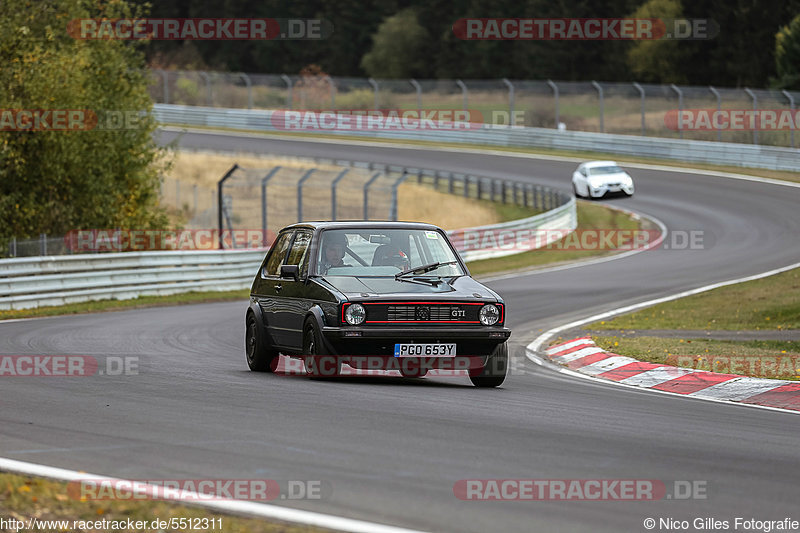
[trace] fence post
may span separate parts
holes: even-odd
[[[641,135],[646,137],[645,116],[645,92],[642,86],[637,82],[633,82],[633,86],[638,90],[640,94],[641,104]]]
[[[219,249],[223,249],[223,234],[224,230],[223,221],[223,190],[224,182],[239,168],[238,164],[234,164],[218,182],[217,185],[218,218],[218,222],[219,236],[218,234]]]
[[[468,107],[468,90],[466,86],[461,79],[456,79],[455,82],[462,92],[462,106],[464,111],[466,111]]]
[[[599,128],[601,133],[605,132],[604,131],[604,95],[602,86],[597,82],[593,80],[591,83],[598,93],[599,111],[599,121],[600,119]]]
[[[552,88],[554,94],[555,110],[555,128],[558,129],[560,121],[560,113],[559,94],[559,90],[557,85],[551,80],[547,80],[547,84]]]
[[[515,100],[515,89],[511,81],[504,77],[502,80],[509,90],[509,126],[514,126],[515,124],[514,108]]]
[[[401,183],[406,179],[408,175],[406,168],[401,175],[392,185],[392,195],[390,211],[390,215],[389,219],[392,221],[397,221],[398,217],[398,188]]]
[[[758,104],[757,95],[753,91],[746,87],[745,86],[744,91],[752,98],[753,104],[753,108],[754,112],[757,111]],[[752,131],[753,135],[753,144],[759,145],[758,132],[758,125],[754,123],[754,127]]]
[[[202,71],[198,71],[198,75],[204,79],[206,83],[206,94],[207,104],[209,107],[213,106],[213,97],[212,93],[211,80],[209,75],[207,72],[200,70]]]
[[[302,222],[303,218],[302,213],[303,208],[302,199],[302,188],[304,183],[314,172],[317,168],[312,168],[305,172],[305,173],[300,179],[297,183],[297,212],[298,222]]]
[[[452,172],[448,172],[448,193],[453,195],[454,191],[454,184],[453,186],[454,181],[454,177]]]
[[[512,185],[513,189],[512,188],[512,193],[513,201],[514,205],[519,205],[518,198],[518,183],[513,181]]]
[[[368,213],[368,190],[370,186],[381,174],[381,172],[377,172],[365,183],[363,191],[363,210],[364,220],[369,220]]]
[[[470,176],[466,175],[464,175],[463,180],[463,196],[465,197],[469,197],[469,190]]]
[[[169,102],[168,76],[167,72],[161,69],[155,69],[155,72],[159,73],[162,79],[162,88],[164,104],[168,104]]]
[[[716,98],[717,102],[717,112],[721,111],[721,98],[720,94],[713,86],[709,86],[709,89]],[[721,134],[722,132],[720,128],[717,128],[717,140],[721,142]]]
[[[332,201],[331,212],[331,219],[336,222],[337,195],[337,187],[338,183],[350,170],[350,168],[346,168],[339,173],[339,175],[331,182],[331,197]]]
[[[248,109],[252,109],[253,105],[253,99],[252,84],[250,78],[247,74],[242,72],[238,72],[237,75],[241,77],[244,81],[246,85],[248,94]]]
[[[422,106],[422,90],[420,84],[414,79],[410,79],[410,84],[415,88],[417,99],[417,106],[418,110],[421,110]]]
[[[261,198],[262,220],[262,243],[266,248],[267,242],[267,233],[268,229],[267,224],[267,182],[283,167],[279,166],[275,166],[261,181]]]
[[[281,74],[281,79],[286,83],[287,87],[287,96],[286,107],[291,110],[293,107],[293,83],[291,79],[285,74]]]
[[[477,199],[482,199],[483,193],[483,188],[482,186],[483,182],[483,178],[479,176],[476,178],[477,192],[476,190],[477,195]]]
[[[335,99],[336,95],[336,86],[334,81],[332,77],[328,75],[324,78],[326,79],[330,87],[331,109],[336,109]]]
[[[193,188],[193,213],[196,213],[198,208],[198,185],[194,183]]]
[[[40,255],[43,256],[47,255],[47,239],[46,234],[42,233],[40,233]]]
[[[374,92],[374,109],[377,111],[379,108],[379,86],[377,82],[377,81],[370,77],[368,81],[373,88]]]
[[[496,180],[494,179],[490,179],[490,188],[491,186],[490,193],[490,201],[494,202],[496,197]]]
[[[502,179],[501,184],[501,201],[504,205],[506,203],[507,189],[507,181]]]
[[[679,138],[683,138],[682,110],[683,108],[683,93],[679,87],[674,84],[669,85],[678,95],[679,100],[678,113],[678,117]]]
[[[17,252],[17,248],[16,237],[12,236],[9,246],[9,251],[10,257],[16,257]]]
[[[794,116],[795,106],[795,101],[792,95],[786,90],[782,90],[782,94],[789,100],[790,104],[791,115]],[[791,147],[794,148],[794,128],[790,128],[790,135]]]

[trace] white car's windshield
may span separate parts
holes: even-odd
[[[588,169],[590,175],[603,175],[619,173],[624,172],[623,169],[618,166],[602,166],[600,167],[592,167]]]
[[[316,273],[320,275],[353,276],[393,276],[397,273],[421,266],[436,263],[445,263],[421,275],[424,276],[459,276],[464,274],[456,255],[443,234],[437,231],[413,229],[351,229],[346,230],[326,230],[322,232],[316,262]]]

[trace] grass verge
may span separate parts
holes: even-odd
[[[202,524],[204,519],[213,526],[201,528],[207,531],[254,533],[308,533],[329,531],[309,526],[283,524],[257,518],[247,518],[216,513],[200,507],[182,505],[166,501],[94,500],[90,501],[75,499],[68,495],[67,484],[63,482],[0,472],[0,517],[7,521],[13,519],[24,522],[35,517],[39,526],[43,526],[43,521],[67,521],[42,530],[63,532],[114,531],[137,533],[154,531],[194,531],[186,527],[153,527],[153,521],[177,519],[175,525],[180,525],[179,519],[186,519],[185,524]],[[146,521],[146,528],[84,527],[89,524],[75,524],[74,521],[91,521],[95,526],[97,521],[129,521]],[[2,531],[16,531],[3,525]],[[28,528],[25,523],[20,530]]]
[[[676,329],[701,330],[708,329],[725,330],[800,329],[800,269],[794,269],[774,276],[715,289],[707,292],[664,303],[636,312],[586,326],[587,329]]]
[[[791,380],[800,380],[800,341],[730,341],[686,338],[682,339],[651,337],[632,337],[600,336],[593,337],[594,343],[610,352],[657,364],[664,364],[694,369],[736,374],[762,378],[773,378]]]
[[[573,249],[565,244],[569,237],[565,238],[544,248],[503,257],[479,260],[468,263],[468,267],[473,275],[481,275],[496,274],[524,270],[539,266],[550,266],[556,264],[601,257],[618,253],[617,249],[600,248],[596,249]],[[652,224],[649,220],[629,215],[628,213],[579,199],[577,203],[578,224],[577,231],[598,230],[626,230],[651,229]]]

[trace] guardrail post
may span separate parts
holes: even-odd
[[[514,106],[515,102],[515,89],[511,81],[504,77],[502,80],[509,90],[509,126],[514,126],[515,124]]]
[[[531,207],[530,206],[530,195],[532,192],[532,186],[528,184],[524,187],[524,206],[527,208]]]
[[[369,220],[368,213],[368,190],[370,186],[381,174],[381,172],[377,172],[365,183],[363,191],[363,216],[364,220]]]
[[[433,183],[434,189],[438,191],[439,187],[439,171],[437,170],[435,171],[434,172]]]
[[[267,233],[268,229],[267,224],[267,184],[272,177],[283,167],[277,166],[270,170],[268,174],[264,176],[261,181],[261,199],[262,221],[262,243],[266,248]]]
[[[496,197],[496,180],[494,179],[490,179],[490,201],[494,202]]]
[[[41,232],[39,237],[40,243],[40,255],[42,256],[46,256],[47,254],[47,241],[46,234],[42,233]]]
[[[164,105],[169,103],[168,75],[167,72],[161,69],[155,69],[155,72],[159,73],[162,79],[162,83],[163,101]]]
[[[542,190],[541,186],[537,185],[536,184],[534,194],[534,209],[543,209],[544,203],[542,196]]]
[[[338,176],[332,181],[331,186],[331,198],[332,202],[331,207],[331,220],[336,221],[337,197],[337,186],[339,181],[344,178],[346,174],[350,171],[350,168],[346,168],[340,172]]]
[[[193,188],[193,213],[196,213],[198,208],[198,185],[194,183]]]
[[[379,108],[379,86],[377,81],[370,77],[368,81],[373,88],[374,92],[374,109],[377,111]]]
[[[507,193],[507,181],[502,179],[501,184],[501,202],[506,205],[507,199],[506,200]]]
[[[300,179],[297,184],[297,212],[298,222],[301,222],[303,219],[302,213],[303,209],[302,198],[302,188],[304,183],[314,172],[317,168],[312,168],[305,172],[303,176]]]
[[[470,179],[469,181],[469,176],[465,175],[464,174],[463,181],[463,196],[465,197],[469,197],[469,185]]]
[[[782,94],[788,99],[790,104],[791,116],[795,116],[795,101],[792,95],[786,90],[782,90]],[[791,147],[794,148],[794,128],[790,128],[790,139]]]
[[[17,244],[16,237],[12,236],[9,246],[9,249],[10,257],[16,257],[17,253]]]
[[[241,77],[244,81],[246,85],[248,94],[248,109],[253,109],[253,97],[252,84],[250,78],[247,74],[242,72],[238,72],[237,75]]]
[[[752,98],[753,104],[753,108],[754,112],[757,112],[758,104],[757,95],[753,91],[746,87],[745,86],[744,91]],[[758,133],[758,129],[759,125],[754,123],[754,127],[752,131],[753,135],[753,144],[759,145]]]
[[[397,221],[398,217],[398,188],[401,183],[406,179],[408,175],[406,170],[404,169],[401,175],[392,185],[392,194],[389,220],[393,221]]]
[[[414,79],[410,79],[409,81],[411,85],[415,88],[417,100],[417,107],[420,111],[422,107],[422,90],[420,84]]]
[[[598,94],[599,110],[599,121],[600,119],[599,128],[601,133],[605,132],[604,131],[604,95],[602,86],[597,82],[593,80],[591,83],[593,87],[597,90]]]
[[[234,172],[239,168],[238,164],[234,164],[218,182],[217,187],[218,215],[218,225],[219,233],[218,237],[219,243],[219,249],[223,249],[223,234],[224,230],[223,221],[223,190],[224,182],[233,175]]]
[[[477,189],[476,193],[477,195],[477,199],[482,199],[483,195],[483,178],[479,176],[476,179],[476,183]]]
[[[452,172],[448,172],[448,193],[453,195],[454,191],[454,176]]]
[[[677,94],[679,99],[678,116],[679,138],[683,138],[682,109],[683,111],[683,93],[681,89],[674,84],[669,85]]]
[[[557,85],[551,80],[547,80],[547,84],[552,88],[554,96],[555,110],[555,128],[559,129],[560,117],[559,90]]]
[[[213,97],[212,92],[211,81],[210,77],[208,73],[204,71],[198,71],[198,75],[204,79],[206,83],[206,91],[207,105],[211,108],[213,105]]]
[[[721,96],[719,92],[712,86],[709,86],[709,89],[716,98],[717,102],[717,112],[721,111]],[[720,128],[716,128],[717,132],[717,140],[721,142],[721,134],[722,132]]]
[[[512,183],[513,190],[512,192],[513,202],[515,205],[519,205],[518,196],[518,184],[515,182]]]
[[[287,87],[287,93],[286,106],[289,110],[293,109],[293,83],[290,77],[285,74],[281,74],[281,79],[286,83]]]
[[[645,100],[646,96],[643,87],[637,82],[632,82],[633,86],[638,90],[640,94],[641,105],[641,135],[646,137],[645,114]]]
[[[468,90],[466,86],[461,79],[456,79],[455,82],[462,92],[462,102],[463,100],[462,106],[464,111],[467,111],[468,107]]]

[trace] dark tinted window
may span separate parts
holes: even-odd
[[[265,276],[279,276],[280,272],[280,266],[282,261],[286,256],[291,240],[293,232],[289,231],[280,235],[273,245],[262,273]]]

